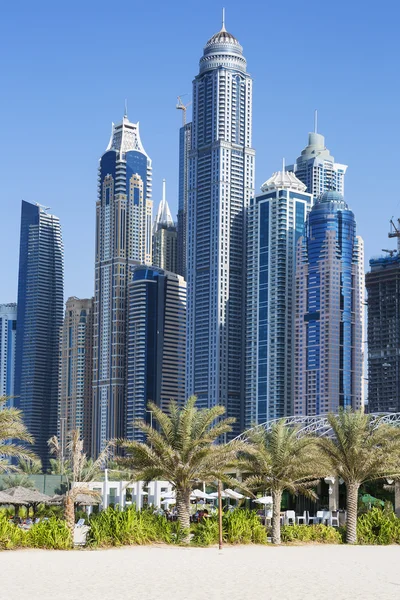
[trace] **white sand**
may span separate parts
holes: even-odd
[[[72,552],[29,550],[4,552],[0,554],[1,577],[0,582],[0,600],[132,600],[237,600],[257,599],[264,600],[312,600],[320,598],[324,600],[383,600],[400,599],[400,547],[321,546],[275,547],[247,546],[225,548],[220,552],[215,548],[136,547],[105,550]]]

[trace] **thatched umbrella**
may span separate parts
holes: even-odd
[[[88,506],[97,505],[101,503],[101,495],[91,495],[82,493],[78,494],[74,500],[74,504],[77,504],[83,506]],[[54,495],[48,503],[49,504],[58,505],[62,505],[65,499],[65,495]]]
[[[9,505],[13,504],[13,500],[11,496],[2,491],[0,491],[0,505],[11,504]]]
[[[21,486],[16,486],[18,487],[10,488],[3,492],[12,498],[12,503],[16,508],[16,515],[17,513],[17,507],[23,505],[27,506],[27,512],[29,516],[29,507],[32,505],[34,509],[34,513],[35,515],[37,505],[41,503],[47,503],[51,500],[50,496],[41,493],[35,489],[25,488]]]

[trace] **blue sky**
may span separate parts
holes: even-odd
[[[187,93],[190,100],[192,78],[196,75],[204,44],[220,27],[221,7],[214,2],[118,2],[84,0],[64,2],[23,0],[1,6],[0,38],[0,169],[1,183],[0,258],[1,303],[16,300],[21,199],[47,205],[61,218],[65,248],[65,295],[88,296],[93,294],[94,234],[98,160],[108,142],[112,122],[121,120],[127,97],[129,120],[140,121],[142,142],[153,163],[153,189],[154,213],[161,195],[162,178],[167,178],[167,197],[174,214],[177,208],[178,138],[181,114],[175,110],[176,96]],[[373,3],[351,0],[326,3],[291,1],[225,1],[227,29],[241,41],[254,82],[253,121],[253,145],[256,150],[256,190],[281,164],[283,156],[290,164],[306,145],[308,132],[312,129],[314,107],[319,110],[319,131],[325,135],[327,146],[337,161],[350,165],[346,177],[346,199],[356,215],[359,233],[365,239],[366,259],[395,244],[387,239],[388,219],[400,216],[400,191],[398,183],[399,143],[399,5],[394,1]]]

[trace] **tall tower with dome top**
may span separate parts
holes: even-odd
[[[245,212],[254,193],[255,153],[252,147],[252,80],[247,70],[247,65],[240,42],[225,29],[224,17],[221,30],[208,40],[199,63],[199,72],[193,82],[193,115],[189,163],[187,222],[187,281],[188,285],[187,368],[187,395],[196,394],[200,407],[225,406],[228,417],[235,417],[234,434],[239,433],[244,421],[244,384],[245,284]]]

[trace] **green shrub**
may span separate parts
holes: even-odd
[[[368,513],[360,515],[357,522],[357,528],[358,544],[386,545],[391,544],[400,544],[400,519],[397,518],[393,511],[383,510],[379,508],[373,507]]]
[[[27,532],[22,532],[24,536],[24,545],[34,548],[59,549],[67,549],[71,548],[72,544],[70,532],[65,521],[53,517],[46,521],[41,521],[40,523],[33,525]]]
[[[281,538],[282,542],[314,542],[336,544],[342,543],[342,537],[339,531],[332,527],[321,524],[315,525],[303,525],[283,525],[281,528]]]
[[[25,532],[23,531],[11,521],[3,511],[0,515],[0,550],[11,549],[23,546]]]
[[[265,527],[262,525],[255,511],[237,509],[223,515],[222,523],[223,535],[223,542],[231,544],[244,544],[253,543],[262,544],[267,542],[267,535]],[[207,546],[218,543],[219,534],[218,529],[218,517],[214,516],[192,526],[192,534],[193,532],[192,544],[200,546]]]

